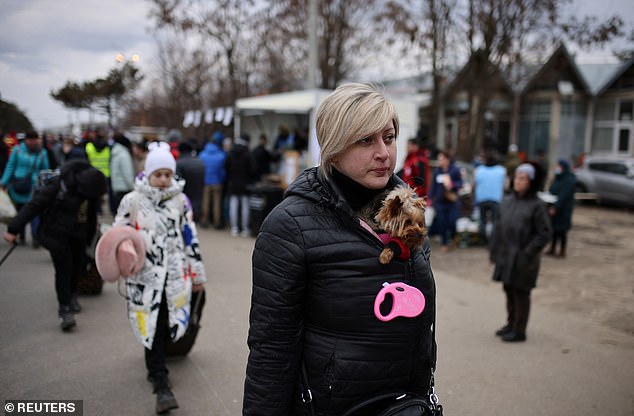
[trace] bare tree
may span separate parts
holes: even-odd
[[[372,17],[374,13],[375,0],[320,0],[318,8],[318,60],[319,64],[318,84],[321,88],[332,89],[349,76],[364,63],[362,57],[368,52],[379,47],[380,42],[375,42],[378,32],[372,28]],[[268,28],[271,38],[277,39],[283,47],[277,50],[284,55],[281,60],[292,68],[291,80],[307,79],[308,47],[308,0],[270,0],[269,5],[271,24]]]
[[[253,56],[251,60],[255,68],[249,83],[252,89],[273,93],[302,88],[306,74],[308,55],[308,45],[304,28],[306,24],[305,10],[298,5],[291,1],[271,1],[256,17],[255,29],[257,46],[257,57]]]
[[[575,18],[566,19],[563,12],[563,7],[572,0],[468,0],[469,12],[466,21],[469,50],[471,55],[477,52],[483,55],[483,62],[480,73],[476,75],[477,82],[471,83],[470,98],[470,108],[478,107],[469,113],[468,136],[471,147],[467,152],[471,154],[481,147],[484,135],[484,117],[491,94],[490,84],[493,80],[487,70],[489,62],[504,71],[512,85],[521,85],[523,72],[516,69],[528,58],[539,60],[547,50],[565,40],[571,41],[583,47],[587,47],[605,43],[615,36],[621,36],[622,20],[615,16],[599,23],[596,19],[586,18],[580,21]]]
[[[450,46],[449,40],[451,35],[450,29],[454,20],[454,12],[457,0],[408,0],[406,1],[390,1],[384,10],[375,17],[376,21],[389,23],[393,29],[393,36],[403,38],[407,41],[406,46],[402,51],[403,54],[411,54],[413,49],[422,55],[427,62],[426,66],[431,69],[432,83],[432,94],[429,118],[429,137],[435,137],[439,112],[440,90],[443,82],[447,75],[447,69],[446,54]],[[390,43],[397,43],[393,38]]]
[[[215,97],[220,93],[217,83],[215,84],[212,75],[215,68],[213,57],[201,50],[201,43],[197,42],[190,46],[185,46],[189,43],[184,36],[177,34],[171,38],[165,39],[159,43],[159,60],[160,78],[162,82],[163,91],[175,115],[181,116],[187,110],[204,108],[209,106]]]
[[[156,20],[157,28],[170,27],[184,33],[200,34],[202,44],[206,50],[217,58],[221,70],[215,74],[227,81],[229,97],[231,102],[241,96],[248,90],[245,78],[248,57],[252,55],[250,51],[254,46],[252,39],[253,33],[254,15],[257,11],[257,6],[253,0],[151,0],[153,7],[150,16]]]

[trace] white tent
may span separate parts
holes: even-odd
[[[234,133],[237,137],[241,132],[245,132],[256,138],[262,133],[266,134],[272,144],[278,133],[278,128],[283,125],[292,130],[296,128],[303,129],[307,128],[310,135],[313,136],[316,110],[323,99],[330,94],[331,90],[315,89],[304,90],[244,98],[236,101],[236,112],[234,120]],[[315,140],[311,137],[309,144],[309,156],[307,159],[314,165],[318,163],[318,151]]]
[[[316,111],[322,100],[332,92],[330,90],[315,89],[297,91],[237,99],[235,106],[234,133],[237,137],[241,132],[249,133],[251,137],[256,139],[262,132],[269,137],[270,143],[274,141],[280,125],[284,125],[292,129],[296,127],[301,129],[307,127],[310,133],[309,148],[307,158],[308,164],[317,165],[319,158],[319,150],[316,140],[314,131]],[[407,151],[407,140],[416,134],[418,127],[418,105],[414,100],[395,97],[389,97],[395,105],[401,126],[398,143],[397,171],[403,164]]]

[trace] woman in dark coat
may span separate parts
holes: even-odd
[[[529,163],[523,163],[516,168],[513,181],[513,192],[504,199],[500,207],[490,247],[490,259],[495,265],[493,280],[502,282],[506,296],[507,314],[507,324],[495,333],[507,342],[518,342],[525,341],[530,308],[530,292],[536,285],[540,264],[541,252],[550,239],[552,231],[545,203],[536,196],[541,182],[538,167]]]
[[[105,176],[99,171],[90,165],[88,161],[79,159],[66,162],[61,168],[60,175],[52,179],[41,188],[36,191],[32,199],[21,209],[16,217],[8,224],[4,239],[11,244],[15,242],[16,236],[20,229],[35,216],[40,215],[40,225],[38,229],[37,239],[50,253],[55,269],[55,284],[62,330],[67,331],[75,326],[74,313],[79,312],[80,308],[76,296],[78,279],[85,267],[85,251],[95,232],[97,223],[96,206],[107,187]]]
[[[395,259],[385,265],[380,264],[379,256],[384,246],[372,224],[373,215],[364,216],[360,213],[373,208],[386,192],[403,182],[394,174],[398,120],[394,107],[382,94],[369,85],[352,83],[340,86],[322,102],[317,114],[316,129],[321,151],[321,166],[305,170],[287,189],[284,200],[265,219],[256,241],[252,259],[253,285],[248,342],[250,350],[246,373],[243,415],[259,415],[284,416],[309,414],[309,406],[301,401],[306,394],[301,375],[304,365],[313,399],[311,404],[317,416],[339,415],[355,404],[380,393],[408,390],[423,395],[428,391],[435,354],[435,344],[431,327],[435,317],[435,284],[429,261],[429,242],[413,250],[408,260]],[[400,281],[417,288],[425,295],[426,303],[423,312],[414,318],[399,317],[387,322],[380,321],[374,314],[374,301],[384,282]]]
[[[571,227],[572,223],[572,217],[574,206],[574,197],[576,182],[576,177],[571,171],[569,163],[561,158],[558,163],[555,173],[554,180],[549,189],[549,192],[557,196],[557,200],[554,205],[549,207],[548,211],[552,221],[553,235],[552,242],[547,254],[554,256],[565,257],[566,253],[567,239],[567,234]],[[556,254],[556,248],[558,241],[560,244],[560,250]]]

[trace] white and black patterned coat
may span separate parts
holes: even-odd
[[[183,183],[175,180],[166,190],[150,186],[146,177],[136,179],[135,190],[125,195],[121,202],[113,225],[130,225],[142,234],[146,247],[145,265],[139,273],[126,279],[129,318],[135,335],[145,347],[151,348],[156,330],[156,325],[161,299],[165,292],[169,316],[170,336],[173,342],[182,337],[187,328],[190,314],[190,304],[192,284],[200,284],[207,280],[202,260],[199,253],[197,235],[190,203],[182,191]]]

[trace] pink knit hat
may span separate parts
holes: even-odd
[[[145,245],[142,237],[134,228],[127,226],[114,226],[102,235],[97,244],[96,249],[95,257],[97,269],[103,280],[110,282],[115,282],[120,276],[128,277],[139,272],[143,267],[145,259]]]

